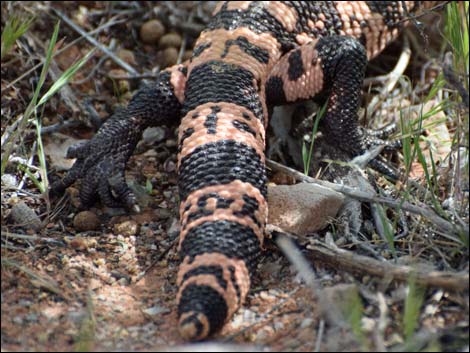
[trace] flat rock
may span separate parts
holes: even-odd
[[[301,183],[293,185],[286,185],[268,186],[268,204],[269,208],[268,223],[275,225],[287,232],[303,235],[320,230],[327,226],[330,220],[335,217],[342,205],[345,198],[342,194],[318,185],[309,183]]]

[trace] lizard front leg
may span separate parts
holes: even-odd
[[[60,194],[78,179],[82,179],[80,191],[80,200],[83,207],[90,207],[99,197],[104,204],[109,207],[124,206],[129,209],[136,207],[136,200],[133,193],[126,183],[124,174],[126,165],[145,129],[150,126],[165,125],[174,125],[180,121],[181,104],[184,98],[184,88],[186,80],[186,67],[182,64],[163,71],[154,83],[141,89],[134,95],[127,108],[116,113],[104,123],[95,136],[89,141],[83,144],[72,146],[67,153],[67,158],[76,158],[77,160],[64,178],[51,186],[51,193]]]

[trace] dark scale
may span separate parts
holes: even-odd
[[[251,197],[247,195],[243,196],[244,203],[241,210],[240,211],[236,211],[235,210],[234,215],[241,217],[249,216],[259,228],[261,225],[259,221],[255,216],[255,212],[259,209],[259,204],[256,198]]]
[[[218,283],[223,289],[227,289],[227,283],[223,277],[223,268],[219,266],[200,266],[198,267],[193,269],[185,273],[182,280],[182,284],[191,277],[192,277],[203,274],[208,274],[213,275],[216,279]]]
[[[221,58],[225,58],[229,50],[232,45],[236,45],[240,47],[243,51],[251,56],[261,63],[266,64],[269,62],[269,52],[261,48],[256,45],[249,42],[248,39],[240,35],[237,39],[233,40],[227,40],[225,44],[225,48]]]
[[[184,313],[192,311],[203,313],[208,319],[210,323],[210,334],[212,334],[220,329],[223,325],[227,316],[228,308],[224,298],[214,289],[208,286],[188,285],[182,294],[178,307],[178,316],[180,316]],[[193,316],[189,316],[186,320],[195,324],[198,329],[196,337],[202,333],[202,324]]]
[[[185,76],[187,76],[187,67],[183,66],[184,67],[181,67],[177,70],[179,71]]]
[[[181,254],[188,256],[193,259],[198,255],[209,253],[220,253],[230,258],[243,260],[246,264],[251,277],[261,250],[261,245],[258,238],[252,229],[237,222],[222,220],[213,222],[205,222],[190,229],[181,244]],[[217,243],[211,240],[217,239]]]
[[[237,294],[237,298],[241,298],[241,293],[240,288],[236,279],[235,274],[235,269],[233,266],[229,266],[230,276],[232,284],[233,283],[235,290]]]
[[[305,70],[303,66],[302,57],[302,51],[299,49],[290,53],[288,59],[289,68],[288,69],[288,76],[289,80],[294,81],[298,79],[303,75]]]
[[[234,199],[230,198],[219,197],[217,200],[216,207],[218,209],[226,209],[230,207],[230,206],[234,201]]]
[[[368,5],[372,12],[379,13],[383,17],[385,25],[390,29],[392,29],[400,26],[399,21],[401,21],[406,13],[400,14],[399,9],[399,1],[365,1]],[[407,12],[412,10],[410,9],[406,9]],[[400,3],[405,4],[405,2],[403,1]]]
[[[284,83],[281,77],[271,76],[266,83],[265,94],[267,98],[267,104],[269,108],[275,105],[279,105],[286,104],[287,100],[283,87]]]
[[[265,166],[255,149],[241,142],[230,140],[224,140],[216,142],[208,143],[198,147],[189,155],[182,158],[179,170],[179,178],[178,182],[181,200],[184,201],[191,192],[195,191],[207,186],[226,184],[236,180],[249,183],[259,190],[265,197],[267,193]]]
[[[243,118],[247,120],[251,120],[251,118],[248,113],[244,112],[243,111],[242,116]]]
[[[194,132],[195,131],[194,128],[190,127],[192,128],[187,128],[187,129],[183,131],[183,133],[181,137],[179,148],[181,149],[181,147],[186,139],[190,137]]]
[[[209,210],[203,207],[200,207],[197,211],[189,213],[187,217],[187,219],[185,223],[184,220],[181,226],[184,228],[189,224],[194,221],[200,218],[214,214],[212,210]]]
[[[228,198],[224,198],[220,196],[216,193],[209,193],[200,197],[197,203],[198,209],[195,211],[188,214],[186,223],[182,224],[183,229],[188,224],[200,218],[213,214],[213,210],[206,209],[208,199],[212,198],[216,199],[216,209],[225,209],[229,208],[234,201],[234,199]]]
[[[205,103],[212,103],[223,102],[236,104],[246,108],[252,112],[258,119],[263,119],[263,111],[259,95],[253,84],[253,74],[243,68],[217,61],[211,61],[194,67],[186,83],[185,100],[183,107],[184,114],[192,110]]]
[[[295,47],[295,33],[288,33],[279,21],[268,13],[261,2],[252,2],[246,11],[238,9],[230,11],[226,10],[228,4],[224,4],[222,8],[211,20],[207,28],[211,30],[222,28],[229,30],[233,30],[240,27],[246,27],[258,34],[265,33],[271,33],[278,41],[281,45],[281,51],[284,53]]]
[[[299,21],[296,27],[296,31],[299,33],[305,32],[313,37],[325,36],[333,34],[339,34],[342,29],[342,23],[340,15],[337,10],[332,1],[282,1],[287,5],[295,9],[298,13]],[[323,30],[317,28],[311,29],[308,25],[308,20],[310,19],[314,22],[320,20],[320,13],[325,17]]]
[[[209,48],[210,48],[212,43],[208,42],[210,43],[203,43],[198,46],[195,48],[194,49],[192,55],[191,60],[197,57],[202,54],[202,52]]]
[[[203,208],[207,206],[207,200],[212,198],[216,200],[216,208],[228,208],[234,201],[234,199],[230,198],[225,198],[219,195],[219,193],[215,192],[210,192],[210,193],[203,195],[198,199],[197,204],[198,207]]]
[[[232,125],[238,129],[238,130],[247,132],[251,134],[255,137],[256,137],[256,132],[246,123],[239,120],[233,120],[232,123]]]
[[[216,106],[212,106],[211,108],[212,112],[206,116],[206,119],[203,126],[207,128],[207,133],[210,134],[216,134],[217,130],[217,113],[221,111],[220,107]]]

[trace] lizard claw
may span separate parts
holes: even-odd
[[[136,203],[136,197],[125,181],[124,172],[128,154],[126,149],[121,146],[115,150],[112,145],[105,145],[103,142],[99,143],[93,139],[92,140],[74,145],[69,148],[66,154],[67,158],[77,158],[76,162],[63,179],[52,184],[51,189],[51,195],[58,195],[64,192],[66,188],[73,184],[77,179],[82,179],[79,196],[81,203],[84,208],[90,208],[99,198],[104,205],[111,208],[124,207],[129,210],[136,211],[141,211]]]

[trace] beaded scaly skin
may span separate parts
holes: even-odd
[[[180,124],[179,133],[178,163],[181,229],[179,247],[182,259],[177,279],[179,330],[185,340],[201,340],[218,331],[245,301],[262,246],[267,215],[265,159],[265,131],[273,106],[318,97],[329,97],[322,128],[327,140],[352,157],[364,152],[364,138],[357,125],[357,113],[360,103],[361,87],[367,60],[375,56],[398,35],[408,16],[426,7],[432,6],[434,2],[370,1],[341,2],[323,1],[291,1],[273,2],[235,1],[220,3],[215,9],[213,18],[196,43],[191,61],[164,70],[153,85],[143,88],[134,96],[126,110],[115,115],[106,122],[91,141],[69,150],[68,156],[78,160],[64,179],[51,187],[55,193],[62,192],[78,178],[82,178],[80,197],[84,207],[92,205],[98,197],[108,206],[123,204],[132,209],[136,199],[124,180],[125,166],[145,128],[151,126]]]

